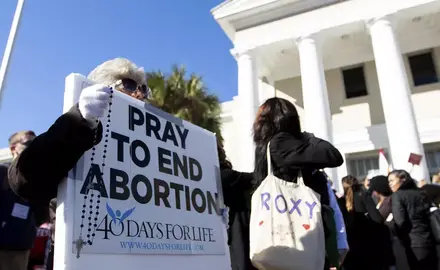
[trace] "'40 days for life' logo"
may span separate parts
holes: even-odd
[[[106,205],[106,207],[108,214],[111,218],[112,219],[111,224],[113,221],[116,225],[118,220],[119,224],[122,224],[124,220],[130,216],[134,211],[135,209],[135,207],[132,208],[128,210],[121,215],[121,211],[119,210],[114,211],[107,202]]]
[[[129,209],[123,213],[119,210],[115,210],[106,202],[107,215],[103,218],[99,224],[96,229],[97,232],[101,232],[104,234],[102,239],[110,239],[109,236],[121,236],[124,232],[124,231],[128,229],[129,224],[127,222],[130,220],[126,219],[133,214],[135,207]],[[128,221],[126,222],[124,224],[124,221]]]
[[[107,213],[100,223],[96,229],[97,232],[104,232],[104,239],[109,239],[109,233],[114,236],[119,236],[123,234],[126,228],[124,222],[134,211],[135,207],[129,209],[123,213],[119,210],[115,210],[106,202]]]
[[[109,235],[117,236],[121,236],[124,232],[128,224],[123,224],[127,219],[134,211],[135,207],[129,209],[122,213],[120,210],[115,210],[106,202],[106,207],[107,213],[100,223],[96,229],[97,232],[103,232],[103,239],[109,239]]]

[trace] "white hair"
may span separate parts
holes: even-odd
[[[137,67],[134,63],[129,60],[125,58],[114,58],[116,59],[109,60],[103,63],[98,66],[92,71],[88,74],[88,79],[95,82],[110,86],[120,79],[131,79],[137,82],[138,85],[146,85],[146,75],[144,71],[143,67]]]

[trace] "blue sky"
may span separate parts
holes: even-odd
[[[0,108],[0,147],[7,147],[8,136],[17,130],[30,129],[38,133],[44,132],[62,112],[62,108],[65,76],[72,72],[86,74],[103,61],[116,57],[127,57],[147,70],[158,69],[168,72],[173,64],[184,64],[188,71],[202,75],[208,88],[219,96],[222,101],[230,100],[237,93],[237,67],[235,61],[228,51],[233,45],[212,17],[210,9],[223,1],[221,0],[117,0],[26,0],[21,23],[10,64]],[[0,58],[3,55],[17,1],[13,0],[1,0],[0,5]]]

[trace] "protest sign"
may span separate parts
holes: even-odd
[[[422,160],[423,156],[418,154],[412,153],[411,152],[408,159],[408,163],[412,164],[413,165],[420,165],[420,164]]]
[[[57,211],[55,269],[87,269],[91,267],[98,269],[143,269],[147,267],[153,269],[230,269],[230,264],[225,232],[226,228],[222,218],[218,213],[221,191],[219,180],[216,141],[214,134],[194,125],[176,118],[150,105],[116,91],[112,95],[111,106],[102,121],[103,127],[102,139],[99,145],[85,153],[68,177],[67,181],[60,186],[58,198],[59,204]],[[71,74],[66,79],[66,88],[64,106],[64,112],[76,103],[83,88],[90,84],[81,74]]]

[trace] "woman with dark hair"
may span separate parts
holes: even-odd
[[[418,188],[415,182],[411,177],[409,173],[404,170],[394,170],[388,176],[389,186],[393,192],[392,199],[392,211],[397,235],[405,249],[410,269],[415,270],[437,270],[438,264],[434,238],[433,237],[430,224],[430,211],[431,203],[425,192]]]
[[[330,202],[327,182],[327,178],[318,171],[320,169],[337,167],[343,164],[343,159],[339,151],[330,143],[326,141],[315,137],[309,133],[301,131],[300,121],[298,113],[294,105],[290,102],[284,99],[278,98],[269,98],[265,103],[260,106],[253,127],[254,142],[256,146],[255,155],[255,169],[254,173],[256,189],[266,177],[268,173],[268,166],[266,156],[267,146],[270,142],[270,153],[273,172],[276,177],[289,182],[296,182],[298,174],[301,172],[305,185],[319,194],[322,206],[329,206]]]
[[[371,259],[370,255],[371,249],[370,237],[368,233],[369,229],[371,229],[366,215],[367,211],[365,204],[366,191],[356,178],[350,174],[342,178],[342,183],[344,191],[343,203],[344,207],[343,211],[346,224],[348,242],[351,250],[348,253],[343,265],[345,269],[350,270],[375,269],[376,265],[375,261]]]
[[[251,192],[253,189],[253,174],[240,172],[233,170],[232,165],[227,159],[224,149],[220,141],[218,141],[217,145],[220,168],[223,194],[225,204],[229,209],[228,243],[230,250],[231,264],[232,270],[257,270],[252,264],[249,258],[250,251],[249,246],[249,232]]]

